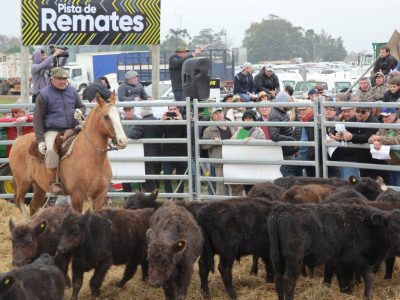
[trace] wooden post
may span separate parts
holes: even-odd
[[[29,98],[29,90],[30,92],[29,79],[30,74],[29,65],[29,46],[23,46],[21,44],[21,95],[21,103],[32,103],[31,98]]]
[[[151,45],[152,61],[152,95],[153,99],[160,99],[159,91],[160,73],[160,45]]]

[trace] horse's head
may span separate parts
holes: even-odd
[[[98,130],[109,137],[115,146],[120,149],[126,148],[127,144],[127,138],[124,131],[122,127],[120,116],[118,111],[115,105],[115,92],[113,92],[108,103],[98,94],[96,96],[96,101],[98,105],[100,112],[100,117],[103,121],[98,123]]]

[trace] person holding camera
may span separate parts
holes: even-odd
[[[169,161],[167,162],[163,162],[163,171],[164,175],[172,175],[175,168],[175,175],[181,175],[185,174],[187,167],[187,162],[181,161]],[[186,125],[164,125],[164,138],[172,139],[173,138],[186,138],[187,134]],[[187,145],[183,143],[178,143],[176,144],[165,144],[163,148],[163,156],[187,156]],[[161,120],[184,120],[178,106],[169,106],[167,111],[162,116]],[[173,189],[172,187],[171,180],[164,180],[165,193],[173,193]],[[176,191],[178,193],[184,193],[184,185],[183,180],[178,180]]]
[[[80,98],[76,89],[68,84],[67,80],[68,76],[68,72],[61,67],[57,67],[52,69],[50,73],[51,79],[50,85],[40,90],[36,100],[35,108],[34,127],[39,152],[45,155],[46,174],[48,178],[51,193],[55,195],[59,194],[62,190],[60,183],[57,182],[57,169],[59,162],[59,158],[58,154],[54,149],[54,142],[57,135],[60,132],[75,128],[75,126],[79,124],[77,120],[81,119],[82,115],[85,111],[85,107]]]
[[[51,55],[47,56],[45,51],[41,49],[35,50],[32,55],[32,65],[31,69],[32,83],[32,103],[35,103],[40,90],[48,86],[50,82],[49,77],[50,69],[52,68],[54,60],[58,58],[59,56],[64,54],[64,50],[56,48]],[[63,60],[59,63],[65,64],[66,60]]]

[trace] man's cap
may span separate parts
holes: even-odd
[[[300,103],[312,103],[312,101],[307,99],[301,99],[296,102]],[[296,108],[299,110],[304,110],[302,109],[312,108],[311,106],[300,106]]]
[[[242,120],[243,122],[245,118],[248,117],[252,118],[255,121],[257,121],[257,115],[255,111],[251,109],[247,109],[243,114],[242,116]]]
[[[69,74],[68,71],[67,71],[61,67],[56,67],[52,69],[51,70],[50,75],[52,76],[50,77],[63,78],[69,78]]]
[[[384,116],[388,116],[393,113],[396,113],[396,109],[394,108],[388,108],[384,107],[386,108],[382,108],[380,114],[380,115]]]
[[[273,71],[273,69],[271,65],[267,65],[265,68],[266,71]]]
[[[321,92],[316,89],[311,89],[308,91],[308,95],[310,95],[321,94],[319,93]]]
[[[183,46],[179,46],[175,51],[176,52],[189,52],[189,49],[187,47]]]
[[[242,66],[242,70],[243,70],[247,68],[252,66],[253,65],[249,62],[244,62]]]
[[[241,99],[240,95],[234,95],[232,99],[234,103],[235,102],[240,102],[241,100]]]
[[[276,96],[272,101],[275,102],[289,102],[290,100],[290,95],[288,93],[284,92],[279,92]]]
[[[382,72],[378,71],[379,72],[376,72],[374,76],[375,78],[379,76],[384,77],[384,74]]]
[[[211,114],[212,114],[218,111],[223,111],[223,108],[219,107],[212,107],[209,109]]]
[[[233,94],[227,94],[227,96],[226,94],[222,100],[222,102],[224,102],[229,98],[233,98]]]
[[[133,78],[134,77],[138,77],[139,75],[137,72],[132,70],[133,71],[130,71],[126,72],[125,77],[125,79]]]

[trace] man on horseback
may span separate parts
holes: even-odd
[[[46,174],[48,178],[51,194],[59,194],[62,190],[60,183],[57,180],[57,168],[59,164],[59,155],[54,149],[54,142],[58,133],[69,129],[73,129],[78,123],[77,119],[80,119],[85,111],[85,107],[80,99],[76,89],[68,84],[68,72],[59,66],[51,70],[51,80],[50,85],[42,89],[39,93],[36,99],[35,109],[34,126],[36,139],[39,151],[45,156]]]

